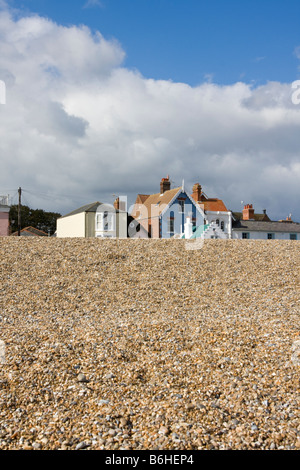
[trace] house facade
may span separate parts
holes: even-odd
[[[192,197],[203,210],[205,215],[204,225],[207,227],[203,230],[202,228],[201,238],[219,238],[226,239],[232,237],[232,213],[227,208],[222,200],[217,198],[210,198],[203,192],[202,187],[198,182],[193,187]]]
[[[9,218],[10,206],[8,205],[6,200],[4,200],[4,197],[0,197],[1,198],[0,207],[0,236],[8,236],[9,234],[9,226],[10,228]]]
[[[119,209],[116,209],[114,205],[106,204],[97,201],[79,208],[57,219],[57,227],[56,236],[60,238],[69,237],[87,238],[91,237],[112,238],[127,238],[127,212]]]
[[[229,210],[221,199],[208,197],[203,191],[199,183],[194,183],[191,195],[186,190],[183,183],[181,187],[172,188],[169,176],[160,180],[159,192],[152,194],[138,194],[130,216],[127,211],[127,197],[125,202],[117,198],[113,205],[102,203],[98,201],[81,207],[58,219],[56,237],[88,237],[111,238],[145,238],[166,239],[177,238],[226,239],[257,239],[300,240],[300,224],[293,221],[289,218],[279,221],[271,221],[264,209],[263,214],[257,214],[251,204],[245,205],[242,212],[233,212]]]
[[[131,215],[141,226],[150,238],[168,238],[179,237],[184,234],[185,228],[186,218],[190,217],[193,227],[204,224],[204,212],[192,197],[186,191],[183,183],[181,187],[172,189],[169,177],[162,179],[160,183],[160,192],[150,195],[138,194]]]
[[[256,214],[252,204],[248,204],[244,206],[242,213],[236,212],[232,213],[232,239],[246,239],[269,240],[300,240],[300,223],[293,222],[289,216],[284,220],[276,221],[272,221],[267,215],[265,210],[262,214]]]

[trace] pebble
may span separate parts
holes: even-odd
[[[169,434],[170,431],[168,427],[164,426],[160,428],[158,432],[159,432],[159,434],[165,435]]]
[[[77,378],[78,382],[80,382],[84,383],[88,382],[88,381],[85,375],[81,373],[80,373]]]
[[[84,449],[90,446],[89,445],[89,444],[85,442],[80,442],[80,443],[76,445],[75,450],[79,450]]]
[[[184,240],[117,240],[2,237],[0,256],[0,346],[0,450],[19,449],[38,450],[157,449],[176,450],[211,449],[256,450],[299,449],[300,317],[299,312],[300,260],[299,243],[294,241],[206,240],[201,250],[186,250]]]

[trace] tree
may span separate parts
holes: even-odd
[[[47,212],[41,209],[32,209],[27,206],[21,205],[21,229],[30,226],[36,228],[52,235],[56,230],[56,222],[57,218],[61,217],[61,214],[53,212]],[[10,213],[9,217],[10,219],[11,231],[14,232],[18,230],[18,205],[12,205],[10,209]]]

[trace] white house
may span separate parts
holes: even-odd
[[[64,237],[90,237],[113,238],[127,238],[128,215],[126,211],[118,209],[113,205],[107,204],[103,204],[97,201],[93,203],[83,206],[57,219],[57,227],[56,236],[61,238]]]
[[[274,239],[283,240],[300,240],[300,223],[293,222],[289,216],[286,220],[274,221],[270,220],[265,210],[263,214],[255,214],[252,204],[245,205],[242,213],[233,213],[232,216],[233,220],[232,225],[232,239],[247,239],[270,240]]]

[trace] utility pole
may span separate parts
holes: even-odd
[[[18,189],[19,198],[18,209],[18,236],[20,236],[21,228],[21,195],[22,191],[20,186]]]

